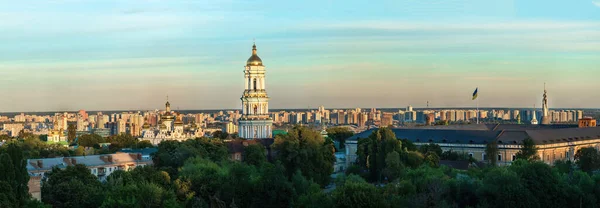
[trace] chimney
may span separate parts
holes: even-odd
[[[43,168],[43,161],[41,160],[37,160],[37,165],[39,168]]]
[[[143,154],[139,153],[137,155],[137,160],[142,160],[142,155]]]
[[[77,160],[75,158],[71,158],[71,162],[73,165],[77,165]]]
[[[108,162],[112,163],[113,161],[113,159],[112,155],[108,155],[107,158],[108,156]]]

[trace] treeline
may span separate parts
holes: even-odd
[[[53,207],[313,207],[332,206],[333,202],[329,195],[321,190],[329,184],[335,158],[332,140],[326,140],[317,132],[301,127],[293,128],[287,135],[278,135],[272,148],[279,153],[273,161],[267,161],[266,148],[258,144],[249,145],[245,147],[243,162],[232,161],[224,142],[220,139],[200,138],[182,142],[170,141],[162,142],[153,156],[154,166],[140,167],[129,172],[119,171],[112,173],[103,184],[82,165],[70,166],[63,170],[53,169],[48,175],[42,186],[42,202]]]
[[[433,144],[417,147],[405,140],[398,140],[390,129],[382,128],[374,132],[370,137],[358,140],[358,163],[348,169],[346,176],[340,176],[332,181],[330,177],[335,159],[332,141],[322,138],[318,132],[297,126],[286,135],[278,135],[271,148],[278,153],[272,162],[267,160],[265,147],[258,144],[246,146],[242,162],[233,161],[221,139],[200,138],[181,142],[168,141],[161,143],[153,156],[154,166],[141,167],[129,172],[117,171],[110,175],[105,182],[100,182],[85,166],[78,165],[51,171],[42,186],[42,204],[29,200],[28,195],[16,201],[17,205],[62,207],[600,207],[600,175],[595,173],[600,167],[600,154],[595,148],[585,148],[576,153],[576,162],[560,161],[551,166],[537,160],[535,146],[525,145],[519,155],[520,159],[507,167],[487,166],[463,171],[440,165],[440,159],[471,160],[466,155],[452,152],[443,152],[439,146]],[[0,188],[9,186],[17,191],[18,186],[0,179]],[[3,153],[0,161],[6,160]],[[489,151],[494,151],[490,144]]]
[[[149,141],[140,141],[136,138],[127,134],[122,134],[113,136],[106,138],[100,136],[96,134],[85,134],[72,141],[71,145],[78,147],[76,148],[72,148],[56,143],[49,143],[41,139],[40,136],[27,133],[15,138],[5,136],[1,139],[7,140],[5,146],[13,144],[19,147],[23,151],[25,159],[40,158],[51,158],[58,157],[81,156],[85,155],[108,154],[114,153],[123,148],[141,148],[154,147]],[[101,147],[100,144],[109,144],[105,147]]]
[[[534,142],[529,139],[525,140],[522,149],[517,155],[518,160],[507,167],[495,167],[494,157],[490,157],[487,167],[472,168],[467,171],[458,170],[439,165],[440,158],[445,159],[472,160],[464,155],[450,152],[441,152],[441,148],[434,144],[421,146],[418,150],[405,140],[398,140],[390,129],[381,128],[370,136],[358,141],[358,158],[357,165],[348,170],[349,177],[333,193],[332,197],[336,199],[335,204],[339,207],[600,207],[600,175],[595,173],[600,167],[600,154],[594,147],[584,148],[575,154],[575,163],[568,161],[558,161],[552,167],[538,160]],[[497,150],[495,143],[490,142],[485,151],[492,156]],[[336,194],[347,189],[342,200]]]

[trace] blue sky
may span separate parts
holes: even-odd
[[[207,109],[238,108],[243,87],[243,66],[251,51],[252,39],[256,39],[259,54],[267,68],[267,86],[272,108],[339,107],[381,107],[424,106],[428,100],[435,107],[466,107],[475,105],[470,96],[475,87],[479,87],[481,107],[526,107],[541,103],[544,82],[548,83],[551,107],[600,107],[598,94],[600,69],[600,1],[524,0],[515,1],[445,0],[346,1],[328,0],[283,1],[111,0],[59,0],[37,1],[4,1],[0,14],[0,84],[5,99],[0,104],[0,111],[27,111],[137,109],[161,109],[167,93],[175,109]]]

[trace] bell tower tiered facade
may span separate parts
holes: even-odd
[[[268,109],[268,103],[269,97],[267,96],[265,78],[265,68],[257,54],[256,45],[253,45],[252,56],[247,61],[244,72],[245,89],[241,98],[242,104],[242,115],[239,121],[239,126],[238,131],[239,137],[247,139],[259,139],[272,138],[272,125],[273,121],[270,117]]]

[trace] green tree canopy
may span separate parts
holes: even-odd
[[[429,152],[433,152],[437,155],[439,156],[442,155],[443,151],[441,147],[437,144],[431,143],[429,144],[423,145],[419,147],[419,152],[423,153],[421,154],[426,154]]]
[[[592,147],[586,147],[580,149],[577,152],[574,157],[575,157],[576,163],[582,171],[588,172],[588,173],[599,169],[600,167],[600,155],[599,151]]]
[[[87,147],[99,147],[99,143],[103,143],[106,142],[104,138],[99,135],[95,134],[83,134],[85,135],[81,135],[78,139],[78,143],[80,146]]]
[[[344,148],[346,139],[352,137],[354,134],[354,132],[348,128],[346,127],[332,127],[326,129],[328,138],[329,138],[340,143],[340,147],[343,148]]]
[[[497,157],[499,150],[498,151],[498,146],[496,140],[495,140],[488,142],[486,145],[485,153],[487,158],[487,160],[491,166],[496,166],[497,162]]]
[[[244,148],[243,158],[244,162],[250,165],[259,166],[266,162],[267,162],[266,154],[267,154],[265,147],[261,144],[257,143],[259,144],[251,144]]]
[[[29,198],[28,187],[29,175],[26,168],[26,161],[22,149],[15,144],[10,143],[0,151],[0,205],[8,207],[22,207],[28,202]]]
[[[186,160],[190,158],[199,157],[206,158],[215,161],[220,161],[228,157],[228,151],[224,143],[218,139],[212,139],[202,137],[204,138],[190,139],[182,142],[174,141],[163,141],[158,146],[158,151],[153,156],[154,165],[161,170],[164,170],[172,176],[177,176],[178,169],[183,166]]]
[[[386,166],[384,170],[383,168],[383,174],[387,179],[389,181],[393,181],[400,177],[401,177],[402,173],[403,172],[405,167],[400,159],[400,155],[397,151],[393,151],[389,153],[388,153],[385,160]]]
[[[42,192],[42,201],[53,206],[58,208],[63,207],[99,207],[102,203],[104,199],[104,191],[101,183],[90,171],[85,165],[78,164],[74,166],[69,166],[63,170],[56,168],[46,174],[47,179],[42,184],[41,190]]]
[[[367,138],[359,139],[357,152],[358,158],[358,164],[364,168],[369,170],[370,177],[368,178],[372,181],[382,181],[382,171],[386,166],[385,161],[388,154],[394,151],[398,152],[402,152],[402,146],[400,141],[396,137],[394,133],[389,128],[385,127],[372,132],[372,134]]]
[[[336,188],[332,195],[335,205],[334,207],[352,208],[354,207],[358,208],[367,207],[385,207],[385,203],[381,193],[374,185],[364,182],[350,181],[346,181],[344,184]]]
[[[131,135],[129,134],[121,134],[107,138],[107,142],[111,143],[111,149],[115,149],[117,150],[123,148],[135,148],[139,140]]]
[[[68,124],[67,131],[67,138],[69,142],[69,143],[73,143],[75,141],[76,135],[76,128],[77,128],[75,124],[71,123],[72,124]]]
[[[534,141],[530,138],[526,138],[528,139],[523,140],[522,144],[522,148],[520,150],[516,155],[516,158],[519,159],[530,160],[530,161],[534,160],[538,160],[540,159],[537,153],[537,146],[536,148]]]
[[[523,186],[527,188],[534,198],[537,199],[537,203],[542,207],[567,207],[571,204],[577,204],[575,201],[579,201],[576,199],[570,199],[567,197],[563,197],[566,189],[567,191],[567,184],[562,180],[557,171],[553,170],[550,166],[540,161],[529,162],[524,160],[517,160],[508,168],[513,171],[518,175]],[[574,200],[573,203],[568,200]]]
[[[524,208],[535,207],[540,207],[537,200],[525,186],[521,182],[518,175],[514,172],[504,169],[494,169],[485,175],[479,190],[477,189],[479,200],[481,200],[480,205],[488,205],[491,207],[520,207]]]
[[[330,175],[333,171],[333,165],[335,161],[334,150],[335,152],[333,145],[325,142],[325,141],[319,132],[307,128],[305,127],[297,126],[284,135],[277,135],[272,148],[277,152],[277,159],[285,168],[287,177],[291,177],[296,171],[300,170],[304,176],[311,180],[313,180],[323,186],[327,185],[330,179]]]

